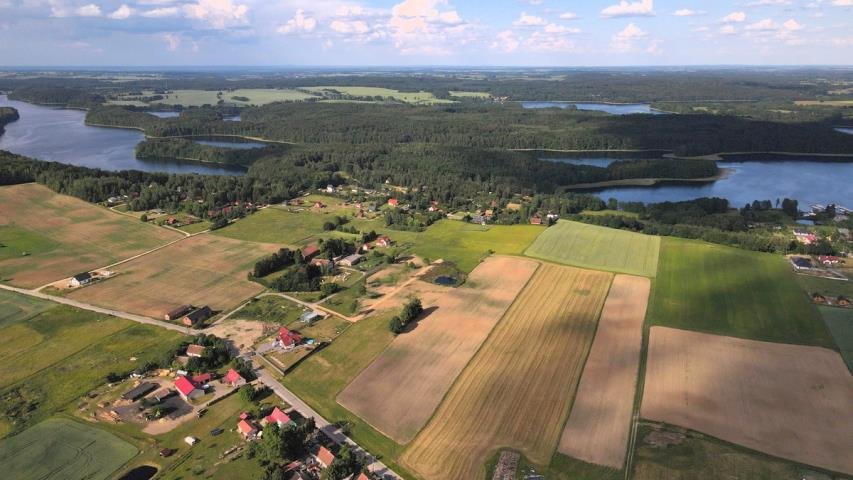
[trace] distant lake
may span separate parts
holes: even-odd
[[[179,117],[181,112],[173,111],[148,111],[150,112],[145,112],[157,117],[162,118],[172,118]]]
[[[660,111],[652,109],[649,104],[618,104],[596,103],[559,102],[551,101],[529,101],[527,102],[521,102],[522,107],[528,109],[551,108],[555,107],[565,109],[573,106],[580,110],[602,111],[607,113],[619,115],[643,113],[646,114],[660,114],[665,113]]]
[[[43,160],[114,171],[129,169],[153,172],[184,173],[197,173],[215,175],[241,175],[245,173],[244,169],[234,166],[171,161],[140,160],[135,158],[134,148],[144,137],[140,131],[128,129],[93,127],[84,125],[85,111],[80,110],[53,108],[8,99],[5,95],[0,95],[0,106],[11,106],[19,111],[20,119],[7,125],[4,134],[0,135],[0,149]]]
[[[816,203],[826,204],[833,203],[853,209],[853,189],[850,182],[853,177],[853,163],[787,160],[735,162],[730,160],[718,162],[719,167],[729,170],[726,177],[709,184],[667,185],[648,187],[619,187],[602,189],[594,192],[603,199],[615,198],[620,201],[637,201],[649,203],[688,200],[701,197],[718,197],[728,199],[732,206],[740,207],[755,200],[770,200],[775,203],[775,199],[790,198],[798,200],[801,207]]]
[[[575,165],[584,165],[605,168],[618,159],[613,158],[542,158],[542,160]]]
[[[838,131],[844,133],[853,135],[853,127],[848,128],[846,127],[840,127],[835,129]]]

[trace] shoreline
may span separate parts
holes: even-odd
[[[707,177],[684,179],[680,178],[645,178],[623,179],[570,185],[563,187],[567,190],[594,190],[619,187],[651,187],[664,184],[703,183],[711,183],[729,177],[733,169],[724,168],[720,168],[720,172],[716,175]]]

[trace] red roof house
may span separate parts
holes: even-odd
[[[383,247],[390,247],[392,243],[391,239],[387,236],[383,235],[383,236],[378,237],[376,241],[376,245]]]
[[[289,330],[287,327],[281,327],[279,331],[279,336],[278,340],[284,348],[292,348],[299,344],[302,340],[301,335],[294,331]]]
[[[245,411],[239,415],[239,419],[242,420],[246,420],[250,418],[251,418],[251,416],[249,412],[245,412]]]
[[[201,345],[192,344],[187,347],[186,351],[186,355],[190,357],[201,357],[204,351],[205,347]]]
[[[818,257],[819,261],[826,266],[829,266],[837,264],[841,261],[840,257],[834,256],[822,255]]]
[[[302,249],[302,257],[306,260],[310,260],[314,257],[320,253],[320,249],[315,245],[308,245]]]
[[[184,376],[179,376],[175,382],[175,387],[184,399],[192,399],[198,397],[204,392],[195,385],[191,380]]]
[[[240,386],[246,383],[246,380],[235,370],[232,367],[226,374],[224,378],[225,383],[227,383],[232,386]]]
[[[398,199],[394,198],[389,198],[387,204],[390,206],[394,206],[394,207],[398,206]]]
[[[314,456],[317,460],[324,468],[328,468],[332,463],[335,459],[334,454],[325,447],[321,445],[316,452]]]
[[[205,373],[203,374],[196,375],[191,378],[193,384],[198,386],[202,386],[210,382],[212,378],[212,373]]]
[[[269,424],[276,423],[280,427],[284,426],[292,421],[290,417],[276,406],[272,412],[265,419]]]
[[[256,436],[258,432],[256,427],[250,423],[246,420],[242,420],[237,424],[238,431],[242,434],[244,438],[251,438]]]
[[[356,480],[370,480],[368,476],[364,473],[363,472],[359,473],[358,477],[356,477]]]

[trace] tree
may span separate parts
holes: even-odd
[[[143,222],[147,222],[148,220],[148,215],[143,213],[140,217],[140,220]]]
[[[782,209],[784,213],[785,213],[793,219],[796,219],[799,215],[798,205],[798,201],[786,198],[782,199]]]
[[[255,396],[255,391],[253,386],[249,384],[244,384],[246,385],[241,386],[239,390],[239,394],[242,400],[248,403],[254,402]]]
[[[342,480],[361,470],[361,463],[357,457],[353,454],[348,445],[343,444],[337,456],[333,462],[323,473],[321,477],[322,480]]]
[[[404,329],[404,325],[401,320],[399,316],[395,316],[390,319],[389,324],[389,328],[394,334],[398,334],[402,333]]]

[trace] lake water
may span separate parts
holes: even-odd
[[[840,127],[835,129],[838,131],[844,133],[853,135],[853,127]]]
[[[739,162],[727,161],[717,162],[720,167],[729,170],[727,176],[712,183],[693,185],[664,185],[652,187],[620,187],[603,189],[594,192],[603,199],[615,198],[620,201],[639,201],[649,203],[688,200],[701,197],[718,197],[728,199],[732,206],[740,207],[755,200],[770,200],[775,203],[775,199],[790,198],[798,200],[801,208],[814,203],[833,203],[853,209],[853,188],[850,183],[853,178],[853,163],[790,160]]]
[[[528,109],[547,108],[551,108],[555,107],[565,109],[574,106],[579,110],[583,110],[602,111],[607,113],[620,115],[641,113],[650,114],[660,114],[664,113],[651,108],[649,104],[616,104],[594,103],[561,102],[547,101],[529,101],[521,103],[522,107]]]
[[[233,116],[225,117],[222,119],[225,121],[229,121],[240,122],[241,120],[241,115],[237,115]]]
[[[10,106],[16,108],[21,116],[19,120],[6,125],[4,134],[0,135],[0,149],[42,160],[115,171],[132,169],[151,172],[192,173],[219,175],[240,175],[245,173],[245,169],[230,166],[184,162],[141,160],[135,158],[134,148],[145,137],[137,130],[93,127],[84,125],[85,111],[53,108],[7,99],[6,95],[0,95],[0,106]]]
[[[172,118],[179,117],[181,112],[173,111],[149,111],[151,112],[146,112],[148,113],[155,116],[159,118]]]

